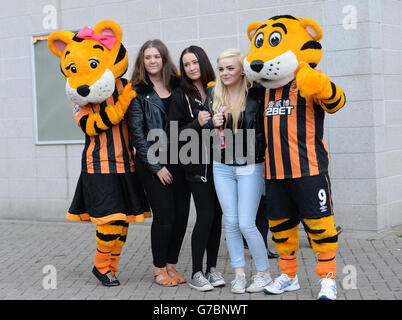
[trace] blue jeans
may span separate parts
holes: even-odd
[[[231,260],[231,266],[234,268],[240,268],[245,267],[244,248],[242,234],[246,240],[257,271],[264,271],[269,268],[269,264],[267,256],[267,251],[262,237],[256,226],[256,215],[263,191],[264,183],[264,163],[258,163],[254,165],[236,166],[231,166],[214,162],[213,167],[214,182],[218,198],[223,212],[226,234],[226,241]]]

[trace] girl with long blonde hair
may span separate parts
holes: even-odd
[[[221,139],[226,140],[228,132],[236,137],[242,136],[243,140],[239,146],[236,142],[234,149],[229,148],[229,138],[226,143],[221,144],[221,162],[214,161],[213,168],[214,181],[218,198],[223,212],[226,234],[226,241],[231,259],[231,263],[236,275],[231,284],[233,293],[260,292],[272,281],[269,271],[269,264],[264,241],[255,224],[256,216],[263,190],[265,139],[263,121],[263,108],[265,89],[261,87],[252,87],[243,70],[243,61],[244,57],[238,49],[229,49],[222,52],[217,59],[218,75],[213,96],[212,109],[214,114],[212,121],[214,126],[221,129]],[[242,234],[246,240],[255,264],[257,274],[252,277],[252,282],[246,289],[245,262]],[[243,148],[243,155],[245,150],[253,150],[253,161],[245,163],[237,160],[235,149]],[[253,131],[254,139],[250,138],[248,134],[249,130]],[[226,157],[227,154],[234,157]]]
[[[233,88],[232,92],[229,92],[229,87],[224,84],[222,78],[218,77],[216,82],[214,95],[213,106],[214,115],[215,114],[219,113],[223,107],[226,107],[224,111],[225,118],[227,119],[229,112],[233,120],[234,133],[237,131],[237,125],[241,114],[244,110],[247,97],[248,90],[251,85],[243,70],[240,74],[242,76],[236,87]],[[239,50],[234,48],[232,49],[227,49],[221,53],[217,59],[217,62],[226,58],[233,58],[241,65],[245,57]],[[218,72],[222,72],[224,71],[222,66],[218,67]],[[234,68],[234,66],[230,65],[229,70]]]

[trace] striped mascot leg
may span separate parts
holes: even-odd
[[[271,231],[273,236],[272,238],[275,244],[276,250],[280,255],[280,261],[279,265],[280,267],[281,273],[287,274],[291,278],[295,278],[297,271],[297,256],[296,254],[299,247],[298,228],[300,222],[299,218],[284,218],[286,219],[274,220],[269,220],[270,231]]]
[[[117,272],[118,268],[118,263],[120,258],[120,254],[126,240],[128,229],[128,223],[121,221],[115,221],[102,225],[98,225],[96,233],[97,248],[95,252],[94,261],[95,267],[100,274],[104,275],[110,272],[113,277],[115,272]],[[104,281],[101,280],[104,285]]]
[[[316,268],[316,273],[322,278],[331,277],[333,280],[336,276],[336,262],[335,255],[338,244],[338,239],[336,227],[334,221],[333,215],[316,219],[303,219],[305,224],[306,230],[310,237],[313,250],[318,256],[318,262]]]
[[[124,245],[126,241],[128,230],[128,223],[124,222],[122,226],[122,230],[120,235],[118,239],[115,240],[115,243],[111,251],[111,258],[110,269],[112,273],[116,273],[118,270],[118,265],[120,258],[120,254]]]

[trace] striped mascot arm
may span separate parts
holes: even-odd
[[[94,136],[99,134],[107,130],[111,127],[119,123],[123,119],[126,112],[132,100],[136,97],[136,93],[132,87],[131,83],[127,83],[127,84],[123,89],[116,102],[114,105],[109,105],[103,110],[99,112],[87,114],[81,117],[78,122],[79,127],[81,128],[83,132],[90,136]]]
[[[326,99],[327,95],[320,100],[320,104],[325,111],[329,113],[334,113],[340,109],[345,105],[346,101],[346,97],[342,89],[332,82],[330,81],[331,88],[330,92],[329,89],[326,94],[330,93],[330,97]]]
[[[332,82],[326,74],[312,68],[305,62],[301,62],[296,78],[297,85],[300,91],[300,95],[305,98],[313,96],[325,111],[329,113],[334,113],[343,107],[346,102],[346,97],[342,89]]]

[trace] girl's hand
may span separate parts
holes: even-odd
[[[212,119],[212,121],[215,127],[218,127],[222,126],[224,122],[224,118],[223,113],[220,112],[220,113],[215,114]]]
[[[211,118],[211,116],[209,112],[207,111],[200,111],[198,115],[198,121],[201,127],[203,127]]]
[[[171,184],[173,181],[173,177],[169,171],[166,167],[161,168],[156,174],[163,185],[166,186],[166,184]]]

